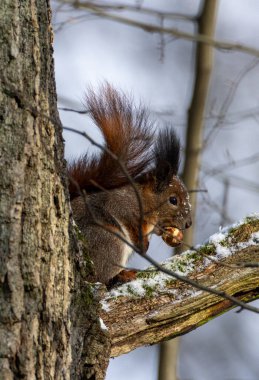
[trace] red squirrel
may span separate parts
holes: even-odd
[[[179,141],[171,127],[164,128],[155,135],[147,110],[141,106],[135,107],[130,99],[107,83],[101,90],[99,94],[89,91],[86,101],[88,111],[96,125],[102,133],[104,138],[104,146],[99,155],[90,156],[86,154],[70,163],[68,170],[70,181],[69,187],[73,216],[87,243],[88,251],[95,268],[95,280],[106,284],[123,270],[134,248],[142,254],[147,252],[151,232],[161,236],[170,245],[175,246],[181,243],[182,237],[182,231],[191,226],[189,195],[183,183],[177,175],[179,163],[180,146]],[[171,229],[174,231],[173,235],[165,232]]]

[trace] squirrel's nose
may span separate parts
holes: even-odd
[[[185,225],[185,227],[187,230],[190,226],[191,228],[192,222],[192,220],[190,219],[188,220],[187,221]]]

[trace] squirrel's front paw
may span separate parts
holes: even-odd
[[[122,271],[110,280],[107,287],[108,287],[108,289],[114,286],[114,285],[118,285],[126,283],[136,279],[137,270],[122,270]]]

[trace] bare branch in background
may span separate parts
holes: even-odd
[[[221,221],[220,225],[222,226],[225,225],[228,217],[227,208],[228,204],[229,192],[229,185],[230,187],[229,181],[227,178],[224,182],[223,198],[222,203],[222,208]]]
[[[141,4],[128,4],[126,5],[122,3],[113,3],[97,1],[92,1],[88,2],[86,1],[80,4],[79,8],[87,9],[89,5],[90,9],[92,6],[96,7],[101,10],[109,11],[113,10],[114,11],[120,11],[133,12],[137,14],[148,15],[160,18],[175,20],[191,22],[198,20],[195,16],[185,15],[181,13],[173,12],[164,12],[160,10],[146,7]],[[65,8],[64,5],[70,5],[75,8],[77,8],[76,2],[74,1],[69,2],[65,1],[58,0],[57,3],[61,3],[57,11],[60,12],[69,12],[72,8]]]
[[[205,35],[199,33],[195,34],[189,33],[175,28],[165,27],[160,27],[160,26],[142,22],[115,14],[106,12],[101,8],[93,2],[85,2],[69,0],[58,0],[63,3],[69,5],[75,9],[83,9],[88,11],[97,16],[121,23],[127,25],[135,27],[142,29],[147,32],[154,33],[164,33],[179,38],[190,41],[200,42],[201,43],[210,45],[218,49],[226,51],[237,51],[257,57],[259,57],[259,50],[249,46],[247,46],[237,43],[216,40]]]
[[[81,114],[87,114],[90,112],[87,110],[77,110],[72,108],[66,107],[59,107],[58,108],[60,111],[64,111],[76,113]]]
[[[218,165],[214,168],[210,168],[206,166],[206,175],[209,176],[213,176],[213,177],[219,174],[222,174],[227,171],[238,168],[248,165],[250,165],[259,161],[259,153],[255,153],[255,154],[249,156],[238,160],[229,162],[222,165]]]
[[[211,140],[215,137],[215,133],[218,133],[218,129],[223,126],[224,123],[227,116],[228,111],[233,101],[238,88],[243,79],[245,78],[248,73],[258,66],[259,62],[258,58],[253,58],[251,61],[242,68],[236,77],[233,81],[229,91],[226,98],[222,103],[222,105],[217,118],[216,122],[213,126],[210,133],[207,136],[204,142],[204,146],[208,146]]]

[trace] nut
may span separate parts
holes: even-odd
[[[164,240],[166,244],[173,247],[177,246],[181,244],[183,239],[183,234],[178,228],[174,227],[167,227],[166,226],[165,231],[162,235],[162,239]]]

